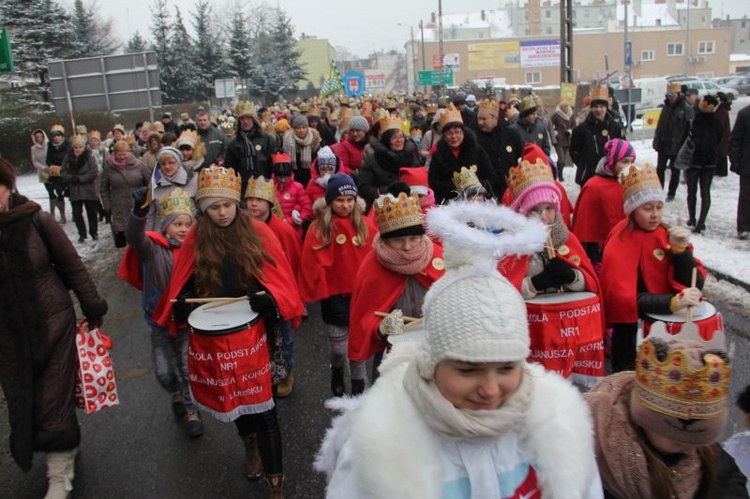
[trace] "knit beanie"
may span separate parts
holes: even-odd
[[[609,141],[605,144],[604,149],[606,160],[603,167],[610,173],[616,175],[615,168],[616,163],[628,157],[636,158],[636,154],[631,144],[624,139],[614,138]]]
[[[309,122],[307,117],[305,115],[299,114],[292,118],[292,123],[291,121],[292,128],[295,128],[303,126],[309,126]]]
[[[366,132],[369,130],[369,125],[365,117],[361,116],[353,116],[349,122],[348,130],[360,130]]]
[[[647,163],[640,168],[635,165],[631,165],[629,169],[620,176],[620,182],[623,188],[625,200],[624,205],[624,212],[629,215],[640,206],[649,202],[665,202],[665,196],[664,191],[656,171],[652,165]]]
[[[177,149],[168,145],[167,147],[163,147],[156,153],[157,163],[163,155],[168,155],[174,158],[181,167],[183,161],[181,152]]]
[[[648,338],[639,347],[636,364],[635,383],[630,400],[630,411],[633,422],[640,427],[673,441],[688,445],[703,446],[718,442],[726,427],[728,414],[727,401],[731,370],[731,366],[727,356],[723,331],[716,331],[710,342],[704,341],[701,337],[682,331],[674,337],[666,332],[664,324],[657,321],[652,328]]]
[[[326,203],[330,205],[335,198],[341,196],[352,196],[356,198],[358,194],[357,186],[349,175],[336,173],[332,175],[329,180],[327,185],[325,197]]]
[[[15,189],[16,177],[16,171],[14,167],[10,162],[3,158],[0,158],[0,184],[4,185],[10,189],[11,191]]]
[[[325,146],[318,151],[316,165],[319,170],[324,167],[332,168],[337,172],[338,161],[337,157],[329,146]]]
[[[520,165],[511,168],[508,175],[507,183],[514,197],[512,208],[521,213],[526,215],[541,203],[553,204],[559,213],[562,194],[555,183],[548,157],[537,144],[528,143],[523,150]]]
[[[445,359],[477,363],[486,362],[524,362],[530,352],[530,340],[525,302],[514,286],[497,271],[497,259],[508,254],[527,254],[542,249],[547,232],[541,221],[527,218],[505,207],[489,203],[456,202],[433,208],[427,214],[429,232],[444,241],[445,274],[433,284],[425,296],[423,308],[424,313],[425,337],[413,359],[420,376],[427,380],[433,379],[436,366]]]

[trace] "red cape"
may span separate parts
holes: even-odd
[[[674,280],[674,274],[667,229],[662,226],[651,232],[629,227],[629,219],[625,218],[612,229],[605,245],[601,273],[601,281],[603,292],[603,302],[607,323],[634,323],[638,321],[637,296],[639,275],[641,276],[647,292],[655,294],[670,294],[677,293],[687,287]],[[705,278],[706,272],[699,260],[695,259],[699,272]],[[688,248],[692,252],[692,244]]]
[[[557,186],[561,193],[560,212],[563,220],[567,227],[571,230],[572,226],[571,219],[574,211],[572,203],[570,201],[564,186],[559,182],[555,180],[555,185]],[[510,189],[506,189],[499,204],[510,207],[514,201],[514,197]]]
[[[607,178],[596,174],[584,184],[576,203],[573,219],[573,230],[581,242],[604,244],[610,232],[615,225],[626,217],[624,210],[624,195],[621,187],[616,178]]]
[[[263,268],[263,278],[254,276],[267,291],[271,294],[275,301],[282,319],[291,320],[294,330],[298,327],[305,309],[298,292],[294,275],[277,238],[266,224],[252,219],[252,226],[257,236],[261,239],[265,255],[273,259],[275,265],[265,261]],[[176,298],[192,274],[195,262],[196,225],[195,223],[182,244],[182,249],[175,259],[172,276],[169,285],[153,315],[152,320],[162,326],[170,325],[171,319],[172,305],[171,300]],[[197,221],[199,223],[212,223],[207,219]]]
[[[278,216],[271,215],[267,225],[278,239],[285,254],[294,276],[296,276],[298,272],[300,264],[302,248],[302,241],[296,230]]]
[[[384,350],[385,346],[378,334],[378,328],[383,318],[375,316],[375,311],[390,312],[404,291],[408,276],[388,270],[380,264],[373,250],[364,259],[357,274],[354,290],[352,294],[348,349],[348,358],[352,360],[366,360],[375,354]],[[425,269],[414,276],[425,289],[429,289],[434,282],[444,274],[443,249],[440,244],[434,244],[433,258]]]
[[[143,284],[143,273],[140,260],[137,253],[133,247],[129,245],[126,248],[118,270],[118,277],[124,281],[130,284],[139,290],[142,290]],[[169,242],[163,234],[159,232],[149,231],[145,231],[146,235],[156,244],[168,249],[170,248]],[[173,252],[173,264],[181,248],[174,247]]]
[[[333,215],[334,228],[331,232],[330,243],[325,247],[317,249],[321,244],[315,224],[311,225],[305,238],[302,252],[300,270],[297,277],[301,299],[306,303],[310,303],[339,294],[349,294],[353,291],[355,278],[364,258],[371,250],[372,240],[377,230],[371,220],[365,217],[364,220],[368,227],[368,236],[364,244],[356,245],[352,241],[356,234],[354,228],[349,218],[343,218]]]

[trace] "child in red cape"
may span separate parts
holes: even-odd
[[[706,273],[700,262],[694,258],[689,240],[690,231],[682,226],[669,227],[661,223],[665,197],[655,169],[647,163],[642,169],[632,165],[620,178],[624,193],[624,210],[628,218],[622,220],[611,231],[605,245],[602,264],[601,279],[607,324],[613,328],[612,347],[612,372],[633,370],[635,366],[637,325],[638,319],[648,313],[670,314],[689,306],[698,306],[702,298],[702,289]],[[692,272],[697,267],[696,287],[691,287]]]
[[[350,302],[355,278],[363,260],[371,248],[372,240],[376,230],[371,221],[363,216],[362,210],[357,201],[358,190],[352,178],[344,174],[335,174],[329,179],[325,198],[318,200],[314,208],[316,215],[305,238],[298,277],[300,295],[305,304],[320,300],[322,317],[328,339],[331,370],[331,390],[335,396],[342,396],[345,390],[344,375],[344,364],[347,359],[347,350]],[[364,361],[350,360],[352,393],[361,393],[365,388],[366,365]]]
[[[310,200],[313,204],[319,199],[325,197],[327,184],[332,174],[339,173],[341,166],[341,160],[332,150],[329,146],[325,146],[318,151],[317,156],[313,161],[311,169],[311,180],[306,187],[306,191]]]
[[[604,145],[605,155],[597,166],[594,176],[585,183],[577,199],[573,219],[573,231],[581,242],[598,275],[601,270],[601,263],[604,244],[612,228],[620,221],[626,217],[623,207],[624,203],[624,196],[618,180],[619,174],[635,162],[636,156],[634,149],[627,141],[615,137]]]
[[[272,155],[273,165],[273,178],[276,190],[276,197],[279,202],[279,206],[287,223],[294,228],[299,235],[300,239],[303,237],[303,228],[308,220],[312,217],[311,203],[305,187],[299,182],[295,181],[294,174],[292,170],[291,159],[290,155],[285,153],[277,152]]]
[[[442,246],[432,241],[425,233],[424,218],[417,193],[407,194],[405,185],[404,190],[380,196],[373,204],[379,231],[375,236],[372,245],[373,250],[363,260],[357,274],[352,295],[348,355],[350,360],[365,361],[374,356],[373,380],[386,347],[388,335],[401,333],[404,324],[403,317],[422,317],[422,303],[427,290],[444,272]],[[389,313],[386,317],[377,316],[377,312]]]

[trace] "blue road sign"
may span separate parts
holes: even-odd
[[[347,94],[351,97],[359,98],[365,90],[365,74],[352,70],[342,77],[345,88]]]
[[[632,64],[632,41],[626,41],[625,44],[624,50],[625,54],[625,66],[631,66]]]

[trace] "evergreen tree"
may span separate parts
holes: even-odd
[[[172,33],[171,23],[166,0],[156,0],[153,9],[151,30],[153,37],[150,46],[151,50],[156,52],[160,81],[160,87],[162,98],[165,103],[172,102],[172,90],[174,86],[175,73],[171,66],[170,57],[168,53],[167,46]]]
[[[186,102],[196,99],[195,87],[192,82],[195,76],[196,67],[191,56],[195,49],[192,40],[187,31],[182,18],[180,10],[176,8],[176,14],[174,24],[174,28],[165,48],[165,66],[160,68],[162,84],[162,93],[166,102]]]
[[[301,52],[297,47],[297,41],[294,36],[294,28],[291,23],[291,19],[282,9],[277,8],[272,21],[271,36],[277,59],[282,66],[282,70],[287,77],[287,85],[283,88],[279,89],[280,92],[285,92],[296,89],[298,81],[305,78],[306,72],[299,62]]]
[[[103,20],[99,14],[99,9],[95,0],[85,6],[82,0],[75,0],[71,19],[75,35],[75,39],[72,57],[89,57],[112,54],[120,46],[120,42],[113,33],[112,19]]]
[[[128,41],[125,49],[125,53],[138,53],[146,51],[147,49],[146,41],[143,39],[137,30]]]
[[[222,61],[220,46],[214,27],[211,22],[211,9],[207,0],[199,0],[196,6],[196,10],[192,17],[192,25],[196,36],[193,54],[194,67],[191,78],[194,88],[194,93],[198,99],[210,99],[214,92],[214,80],[220,77]]]
[[[239,10],[233,17],[229,29],[229,37],[227,49],[228,67],[228,73],[239,78],[245,88],[247,88],[247,81],[251,74],[252,66],[252,45],[246,17],[243,11]]]

